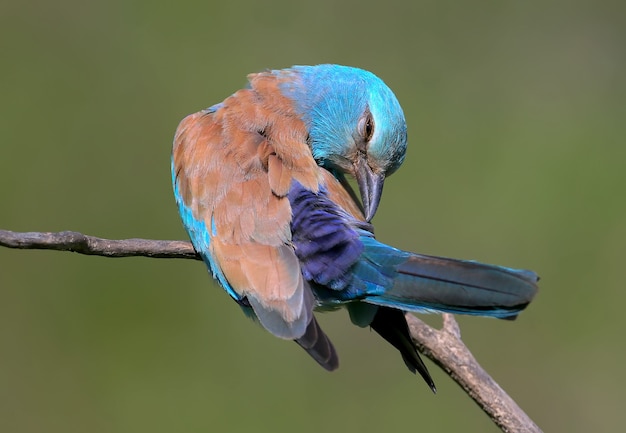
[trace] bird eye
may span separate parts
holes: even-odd
[[[358,124],[360,134],[363,138],[365,142],[369,142],[373,136],[374,130],[374,120],[372,115],[370,111],[367,109],[363,116],[359,121],[359,126]]]

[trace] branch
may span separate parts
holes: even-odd
[[[413,341],[422,353],[442,368],[481,408],[503,432],[517,432],[538,433],[542,432],[539,428],[517,404],[488,374],[479,364],[469,350],[462,341],[458,324],[451,314],[443,314],[443,326],[440,331],[432,328],[416,317],[407,313],[406,318]]]
[[[201,260],[200,256],[194,250],[190,242],[184,241],[164,241],[140,239],[111,240],[94,237],[71,231],[51,233],[47,232],[14,232],[0,229],[0,246],[19,249],[45,249],[74,252],[86,255],[95,255],[109,257],[128,257],[139,256],[157,258],[180,258]]]
[[[540,433],[540,429],[489,375],[478,363],[461,339],[459,326],[451,314],[443,314],[443,326],[441,330],[432,328],[411,314],[407,314],[406,318],[414,341],[420,351],[443,369],[482,409],[502,431],[513,433],[523,432]],[[48,249],[62,251],[69,251],[87,255],[96,255],[108,257],[125,257],[140,256],[156,258],[180,258],[202,260],[188,241],[163,241],[139,239],[111,240],[93,237],[70,231],[53,233],[31,232],[24,233],[0,230],[0,246],[21,249]]]

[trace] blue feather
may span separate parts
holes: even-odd
[[[365,284],[365,302],[411,311],[422,312],[436,311],[503,318],[513,318],[528,305],[536,293],[538,276],[530,271],[485,264],[474,261],[461,260],[417,254],[406,252],[383,244],[372,238],[364,237],[365,251],[361,259],[371,264],[379,273],[392,277],[392,283],[386,285],[383,291],[369,283]],[[355,280],[361,278],[360,273],[366,274],[357,267]]]
[[[307,190],[295,181],[288,195],[292,208],[292,241],[305,278],[310,281],[320,303],[327,306],[358,301],[410,311],[421,312],[437,311],[504,318],[516,316],[530,301],[536,293],[537,276],[533,272],[467,261],[411,253],[400,250],[377,241],[370,232],[358,227],[358,221],[346,213],[328,198],[323,187],[318,194]]]

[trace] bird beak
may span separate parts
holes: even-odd
[[[359,156],[355,164],[355,177],[357,181],[364,210],[366,222],[370,222],[376,212],[378,206],[381,198],[385,177],[385,173],[376,174],[373,172],[366,160],[365,156]]]

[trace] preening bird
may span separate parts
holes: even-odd
[[[401,251],[376,240],[370,223],[379,205],[385,179],[400,167],[405,157],[407,138],[405,116],[393,92],[376,75],[360,69],[336,65],[317,65],[269,71],[248,75],[248,86],[215,105],[184,118],[175,133],[171,165],[174,193],[183,224],[192,242],[217,281],[244,311],[275,336],[296,342],[327,371],[338,368],[338,357],[333,345],[316,320],[313,311],[345,306],[354,325],[371,328],[399,350],[409,370],[419,373],[434,392],[435,386],[409,335],[404,312],[445,312],[513,319],[528,305],[536,293],[538,276],[530,271]],[[346,178],[356,178],[361,203]]]

